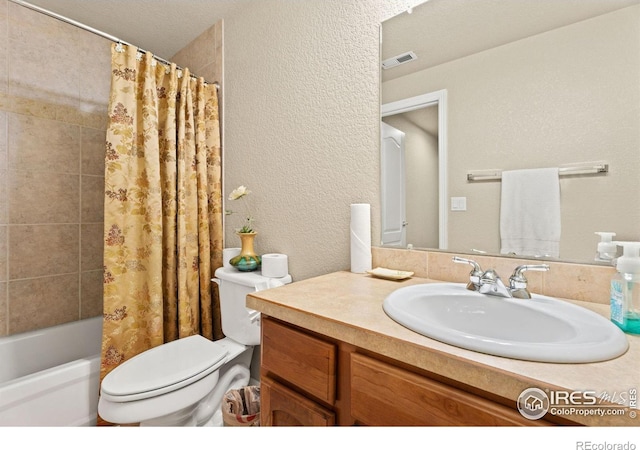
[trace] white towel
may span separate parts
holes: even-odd
[[[515,253],[517,255],[558,257],[561,231],[560,208],[560,188],[557,168],[502,171],[501,211],[500,218],[501,254]]]

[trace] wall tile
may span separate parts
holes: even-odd
[[[7,110],[16,113],[42,118],[55,119],[57,112],[57,107],[55,104],[38,100],[25,98],[13,95],[8,97],[7,96],[8,105]]]
[[[78,86],[81,70],[78,48],[80,47],[82,34],[79,29],[47,16],[16,5],[11,5],[9,12],[9,85],[12,92],[28,98],[56,99],[58,103],[67,104],[78,101]],[[42,61],[46,61],[46,70],[42,70]]]
[[[7,69],[8,65],[7,58],[7,46],[5,45],[0,46],[0,92],[7,92],[8,87],[7,82]],[[0,36],[4,37],[8,35],[8,9],[7,0],[0,0]]]
[[[7,146],[7,115],[4,111],[0,111],[0,224],[7,224]]]
[[[424,251],[409,251],[397,249],[374,247],[372,250],[372,268],[381,267],[398,270],[413,271],[416,277],[428,277],[428,253]]]
[[[81,272],[81,319],[83,319],[103,315],[103,270],[96,270],[98,271]]]
[[[551,270],[544,275],[544,294],[557,297],[588,301],[605,304],[609,304],[610,298],[610,281],[616,272],[615,268],[606,266],[587,265],[577,264],[550,263]]]
[[[9,283],[4,282],[0,282],[0,337],[8,334],[8,328],[7,311],[8,307],[7,302],[7,284]]]
[[[63,174],[43,173],[19,171],[9,171],[9,222],[13,224],[58,223],[77,223],[79,216],[79,177]]]
[[[102,306],[102,232],[104,169],[104,146],[110,83],[110,41],[6,0],[0,0],[0,100],[0,289],[6,288],[0,295],[0,336],[44,327],[79,319],[82,307],[84,317],[100,315]]]
[[[66,49],[57,43],[47,43],[41,46],[33,47],[21,41],[13,40],[8,49],[9,58],[8,83],[10,92],[17,97],[40,100],[61,105],[79,105],[79,71],[73,69],[73,59],[78,57],[68,53]],[[42,60],[47,60],[47,70],[42,70]]]
[[[9,281],[9,334],[13,334],[47,327],[73,321],[79,319],[79,278],[78,273],[74,274],[13,281]]]
[[[72,38],[79,38],[78,34],[74,32],[75,27],[66,24],[52,17],[37,12],[19,5],[9,2],[9,6],[8,13],[9,17],[8,24],[9,27],[7,36],[10,41],[18,41],[34,47],[38,46],[42,47],[53,43],[57,43],[62,47],[75,46]]]
[[[57,121],[16,114],[10,114],[8,120],[9,124],[8,139],[8,163],[10,168],[16,170],[40,172],[40,171],[77,174],[80,168],[78,163],[80,152],[80,126],[72,125]]]
[[[83,127],[81,131],[81,147],[82,163],[81,170],[83,175],[91,175],[104,176],[105,162],[105,150],[106,134],[104,130]]]
[[[0,49],[0,92],[4,93],[8,92],[8,63],[7,58],[8,52],[6,46],[1,46]]]
[[[79,271],[79,225],[58,225],[11,225],[9,240],[9,276],[10,280],[77,272]]]
[[[610,279],[615,273],[615,269],[609,266],[589,265],[532,260],[517,259],[508,257],[498,257],[460,254],[459,256],[474,260],[485,270],[493,267],[507,286],[508,280],[516,267],[523,264],[531,265],[544,263],[549,264],[550,270],[546,272],[526,271],[525,275],[531,292],[555,297],[606,304],[609,302]],[[443,281],[464,283],[468,282],[471,265],[454,263],[451,258],[456,254],[430,251],[425,252],[428,256],[428,275],[415,275]],[[415,251],[374,247],[372,251],[375,263],[393,264],[406,270],[415,270],[421,267],[421,263],[413,260]]]
[[[85,112],[106,114],[110,92],[111,76],[110,66],[111,64],[111,41],[96,35],[87,33],[83,38],[80,54],[82,58],[82,75],[79,80],[79,93],[81,104],[81,110]]]
[[[0,170],[0,224],[6,224],[8,221],[8,209],[7,204],[8,206],[7,193],[7,172]]]
[[[8,238],[8,233],[7,226],[0,225],[0,281],[7,281],[7,262],[8,244],[7,246]]]
[[[221,83],[222,77],[222,21],[219,21],[201,34],[174,55],[171,60],[180,66],[189,68],[191,72],[200,77],[204,77],[206,81],[212,82],[216,81]]]
[[[206,81],[211,82],[218,81],[219,83],[220,78],[217,69],[216,65],[213,63],[203,67],[196,75],[203,77]]]
[[[103,252],[104,244],[103,223],[98,223],[96,224],[81,224],[81,260],[80,271],[101,270],[103,267]]]
[[[0,172],[7,170],[7,149],[8,145],[7,128],[7,115],[5,111],[0,111]]]
[[[106,131],[108,126],[108,117],[106,107],[104,112],[96,113],[86,112],[82,112],[82,121],[81,125],[86,127],[98,129]]]
[[[104,218],[104,177],[94,176],[82,176],[82,194],[81,217],[81,221],[84,223],[92,223],[103,222]]]

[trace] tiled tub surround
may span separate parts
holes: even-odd
[[[5,0],[0,0],[0,34],[5,43],[0,47],[0,337],[95,316],[102,314],[102,260],[104,161],[104,147],[110,76],[110,41]]]
[[[551,364],[516,360],[477,353],[438,342],[408,330],[387,317],[382,308],[383,299],[392,291],[408,285],[437,281],[465,282],[470,268],[450,262],[452,254],[445,253],[386,249],[374,249],[374,265],[416,271],[416,277],[399,282],[373,278],[369,275],[338,272],[297,282],[284,287],[259,292],[248,296],[247,305],[269,316],[402,362],[463,384],[471,389],[483,391],[515,403],[521,392],[527,388],[575,390],[595,390],[598,394],[619,392],[638,387],[637,362],[640,357],[640,337],[627,335],[631,347],[623,356],[609,361],[587,364]],[[561,297],[558,293],[571,291],[574,297],[582,301],[568,300],[608,317],[609,308],[599,296],[607,298],[606,287],[611,270],[606,267],[554,263],[551,271],[556,273],[557,279],[548,278],[538,273],[531,274],[531,288],[535,292]],[[629,417],[568,415],[564,417],[579,424],[598,426],[620,425],[637,426],[637,420]],[[500,258],[490,262],[486,257],[476,257],[483,269],[494,267],[502,277],[508,277],[519,260]]]

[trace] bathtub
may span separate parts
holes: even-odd
[[[100,351],[102,335],[102,316],[47,328],[0,338],[0,426],[90,426],[96,424],[99,383],[100,361]]]

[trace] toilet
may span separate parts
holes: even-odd
[[[221,426],[223,422],[221,408],[222,398],[227,391],[258,382],[250,379],[250,368],[254,347],[260,344],[260,313],[245,307],[246,295],[255,291],[292,283],[291,275],[280,278],[270,278],[262,276],[261,272],[241,272],[231,267],[222,267],[216,270],[214,280],[219,286],[222,329],[226,337],[217,341],[211,341],[199,335],[195,335],[173,341],[145,351],[126,361],[107,374],[101,384],[98,412],[102,419],[115,424],[139,423],[143,426]]]

